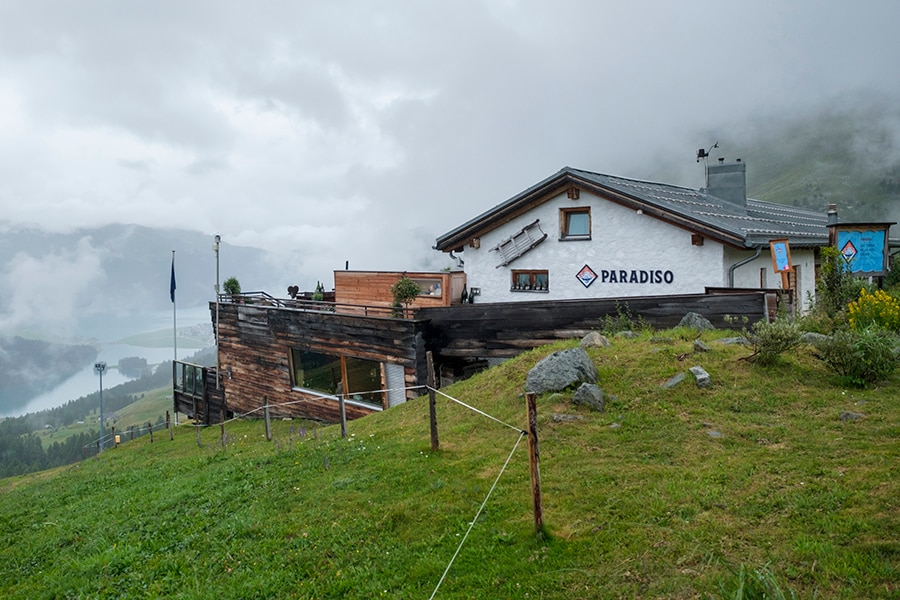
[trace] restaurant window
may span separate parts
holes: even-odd
[[[344,395],[347,400],[383,407],[383,388],[381,372],[381,363],[365,359],[333,355],[291,348],[291,384],[293,388],[299,388],[334,396]]]
[[[549,274],[547,270],[512,270],[512,276],[511,291],[524,291],[545,292],[549,292]]]
[[[418,285],[420,290],[419,293],[420,296],[435,296],[440,297],[442,292],[441,278],[414,278],[413,281]]]
[[[566,208],[560,209],[560,240],[591,240],[591,219],[589,207],[580,207],[578,208]]]

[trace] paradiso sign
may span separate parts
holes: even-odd
[[[672,284],[674,280],[674,273],[670,270],[651,270],[601,269],[599,273],[593,270],[589,265],[585,264],[575,277],[587,288],[597,280],[603,283],[648,284]]]

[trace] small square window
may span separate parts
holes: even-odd
[[[549,292],[549,275],[547,270],[512,270],[511,291],[524,291],[545,292]]]
[[[581,207],[579,208],[565,208],[560,210],[560,240],[575,239],[591,239],[591,216],[589,207]]]

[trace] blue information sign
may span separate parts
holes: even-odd
[[[886,229],[859,229],[855,230],[847,229],[837,231],[837,248],[844,257],[851,272],[866,275],[881,275],[885,273],[885,255],[887,233]]]

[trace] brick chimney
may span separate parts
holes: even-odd
[[[707,166],[707,182],[706,189],[707,193],[741,207],[746,207],[746,164],[739,159],[732,163],[725,163],[723,158],[719,158],[718,163]]]

